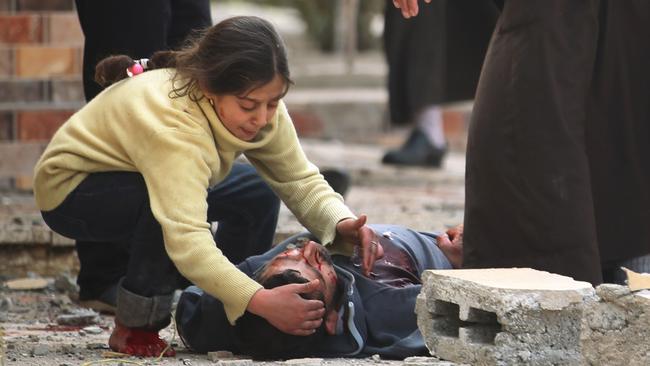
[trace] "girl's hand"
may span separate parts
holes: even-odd
[[[365,224],[367,220],[367,215],[360,215],[359,219],[353,219],[349,218],[340,221],[336,226],[337,233],[340,239],[350,242],[359,247],[359,252],[362,259],[362,268],[364,275],[369,276],[376,260],[382,258],[384,254],[383,248],[379,243],[373,230]]]
[[[254,294],[249,303],[247,310],[266,319],[271,324],[280,330],[289,334],[303,336],[313,334],[322,323],[325,311],[323,302],[316,300],[307,300],[302,298],[299,294],[313,292],[319,288],[319,280],[314,280],[310,282],[302,284],[290,284],[270,289],[261,289]]]

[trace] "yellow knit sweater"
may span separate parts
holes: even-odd
[[[326,183],[315,166],[308,161],[301,148],[294,128],[284,104],[280,103],[276,114],[253,141],[247,142],[234,137],[222,124],[205,97],[196,103],[187,96],[170,98],[172,68],[150,71],[115,84],[103,92],[71,117],[56,133],[35,168],[34,189],[36,202],[42,211],[55,209],[65,198],[89,173],[112,171],[141,172],[146,183],[152,211],[162,228],[167,253],[184,276],[223,302],[228,319],[233,323],[245,310],[253,294],[261,287],[231,264],[216,246],[207,221],[207,188],[221,181],[229,172],[236,157],[243,153],[305,227],[325,243],[332,243],[337,221],[354,216],[339,196]]]

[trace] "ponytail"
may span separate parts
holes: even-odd
[[[150,59],[134,60],[130,57],[125,55],[118,55],[110,56],[100,61],[95,68],[95,81],[104,88],[130,76],[130,69],[137,64],[141,65],[144,71],[160,68],[176,67],[176,56],[177,52],[173,51],[158,51],[153,54]]]

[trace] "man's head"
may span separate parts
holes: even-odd
[[[326,308],[323,325],[311,336],[295,336],[284,333],[274,327],[264,319],[248,312],[237,321],[237,332],[240,345],[240,351],[250,355],[257,359],[265,359],[299,357],[312,355],[318,340],[327,333],[334,335],[338,318],[337,310],[341,299],[342,287],[339,283],[330,255],[323,246],[312,241],[299,239],[295,244],[288,245],[285,251],[277,255],[255,272],[254,279],[268,289],[293,283],[306,283],[315,279],[319,280],[319,290],[309,293],[301,294],[302,298],[322,300]]]

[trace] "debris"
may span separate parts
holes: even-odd
[[[43,278],[20,278],[22,279],[17,279],[6,281],[4,284],[6,287],[12,290],[41,290],[47,287],[51,280]]]
[[[36,344],[32,350],[32,355],[35,356],[44,356],[48,354],[49,352],[49,346],[45,344]]]
[[[216,365],[225,366],[252,366],[253,364],[253,360],[251,359],[233,359],[231,360],[221,360],[217,361]]]
[[[626,272],[627,278],[627,284],[631,291],[635,291],[647,289],[650,289],[650,274],[646,273],[638,273],[628,269],[624,267],[620,267]]]
[[[69,325],[76,326],[91,325],[96,324],[100,322],[100,317],[98,313],[90,309],[81,308],[79,309],[73,309],[70,314],[63,314],[56,317],[56,322],[61,325]]]
[[[235,357],[233,353],[229,351],[221,350],[220,351],[208,352],[207,355],[208,359],[213,362],[216,362],[220,360],[229,359],[234,359]]]
[[[286,359],[285,364],[289,365],[308,366],[318,366],[322,364],[324,359],[320,358],[299,358],[297,359],[293,359],[287,360]]]
[[[101,334],[103,331],[100,327],[96,326],[90,326],[83,328],[83,331],[88,334]]]

